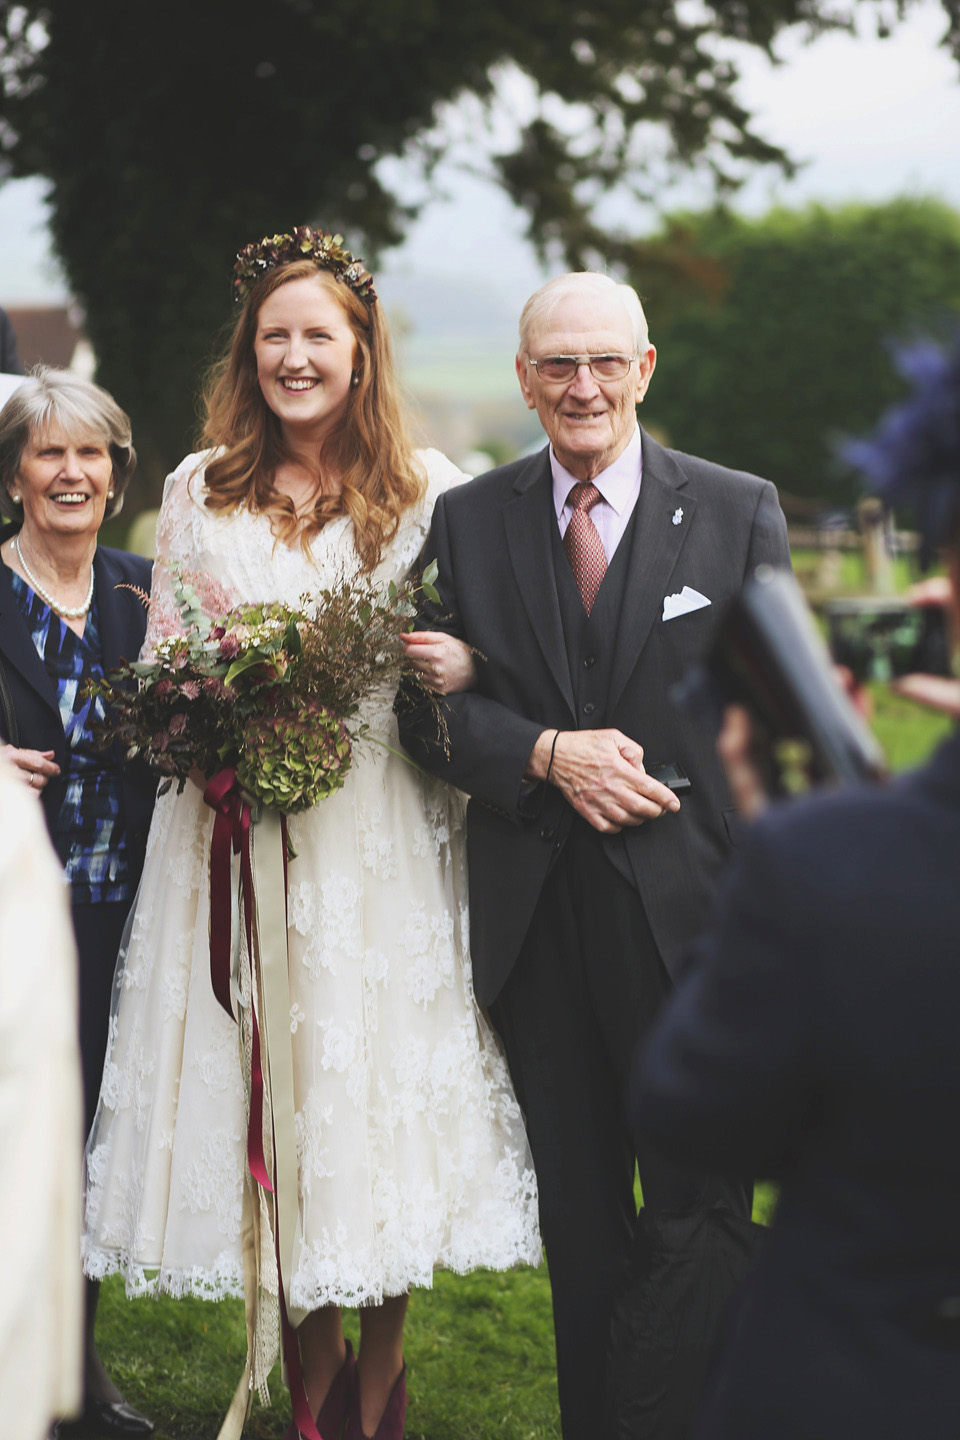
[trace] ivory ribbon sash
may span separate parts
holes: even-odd
[[[240,855],[241,894],[250,970],[250,1023],[252,1030],[248,1154],[251,1182],[245,1184],[242,1240],[248,1353],[246,1365],[217,1440],[239,1440],[252,1400],[252,1361],[256,1346],[260,1283],[260,1206],[257,1185],[272,1194],[274,1236],[279,1276],[282,1350],[296,1425],[306,1440],[321,1440],[304,1393],[296,1329],[308,1312],[291,1304],[289,1284],[295,1268],[299,1229],[299,1192],[290,1014],[286,900],[286,827],[284,817],[265,808],[256,819],[236,786],[235,774],[227,769],[212,779],[203,796],[216,812],[211,850],[211,981],[220,1004],[236,1019],[231,1002],[237,987],[230,985],[233,948],[229,933],[231,906],[229,899],[232,849]]]

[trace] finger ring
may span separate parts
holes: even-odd
[[[28,783],[32,788],[35,780],[35,772],[31,770],[30,777]]]

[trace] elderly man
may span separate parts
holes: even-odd
[[[444,496],[437,505],[428,551],[438,561],[440,600],[428,622],[464,638],[482,655],[476,689],[449,698],[449,754],[430,742],[430,717],[423,709],[400,716],[403,742],[427,769],[467,791],[472,953],[476,995],[492,1012],[526,1116],[540,1185],[542,1222],[553,1292],[560,1400],[565,1440],[594,1440],[603,1433],[603,1378],[611,1312],[635,1229],[634,1150],[622,1113],[633,1046],[659,1009],[681,951],[694,933],[728,849],[728,796],[709,738],[675,711],[668,692],[709,637],[722,606],[760,562],[789,565],[785,523],[771,484],[663,448],[638,428],[635,409],[645,396],[657,360],[637,294],[601,274],[565,274],[542,287],[523,308],[516,368],[524,400],[537,412],[551,444],[539,454],[501,467]],[[690,1201],[689,1179],[650,1147],[637,1156],[647,1210],[682,1210]],[[655,766],[679,766],[690,783],[679,795],[656,779]]]

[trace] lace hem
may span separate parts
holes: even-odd
[[[385,1297],[407,1293],[411,1288],[432,1289],[437,1270],[465,1275],[480,1269],[504,1272],[525,1264],[536,1268],[542,1261],[542,1249],[535,1221],[496,1241],[488,1238],[449,1242],[432,1261],[409,1253],[377,1281],[370,1281],[370,1268],[361,1256],[344,1270],[344,1255],[335,1256],[336,1279],[330,1272],[332,1256],[315,1253],[303,1255],[290,1291],[293,1304],[310,1311],[332,1304],[347,1308],[381,1303]],[[127,1299],[168,1295],[176,1299],[192,1297],[208,1301],[245,1297],[242,1268],[233,1256],[223,1252],[211,1270],[199,1266],[150,1268],[135,1262],[120,1252],[95,1246],[85,1239],[82,1246],[83,1272],[89,1278],[101,1281],[116,1273],[123,1274]],[[529,1202],[535,1205],[536,1189],[532,1174],[527,1178]]]
[[[165,1294],[177,1299],[191,1296],[200,1299],[214,1301],[226,1298],[244,1298],[244,1284],[242,1268],[234,1257],[225,1252],[218,1257],[212,1269],[208,1270],[198,1266],[181,1269],[170,1267],[150,1268],[134,1262],[120,1252],[97,1247],[84,1238],[81,1249],[83,1272],[88,1278],[101,1281],[116,1273],[124,1275],[126,1297],[133,1298]]]
[[[378,1283],[368,1278],[353,1285],[343,1276],[325,1283],[304,1274],[305,1267],[301,1267],[291,1287],[291,1301],[308,1312],[330,1305],[346,1308],[380,1304],[388,1297],[405,1294],[414,1289],[432,1289],[435,1275],[439,1270],[465,1276],[479,1270],[505,1272],[526,1264],[537,1268],[542,1260],[542,1248],[537,1234],[524,1248],[492,1246],[486,1243],[469,1249],[454,1245],[445,1248],[435,1260],[419,1262],[409,1256],[407,1265],[384,1275]]]

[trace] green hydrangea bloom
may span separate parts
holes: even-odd
[[[342,787],[352,760],[351,742],[343,724],[321,705],[307,705],[298,718],[270,715],[253,717],[245,724],[243,752],[237,765],[237,780],[243,791],[253,799],[284,813],[293,814],[310,807]]]

